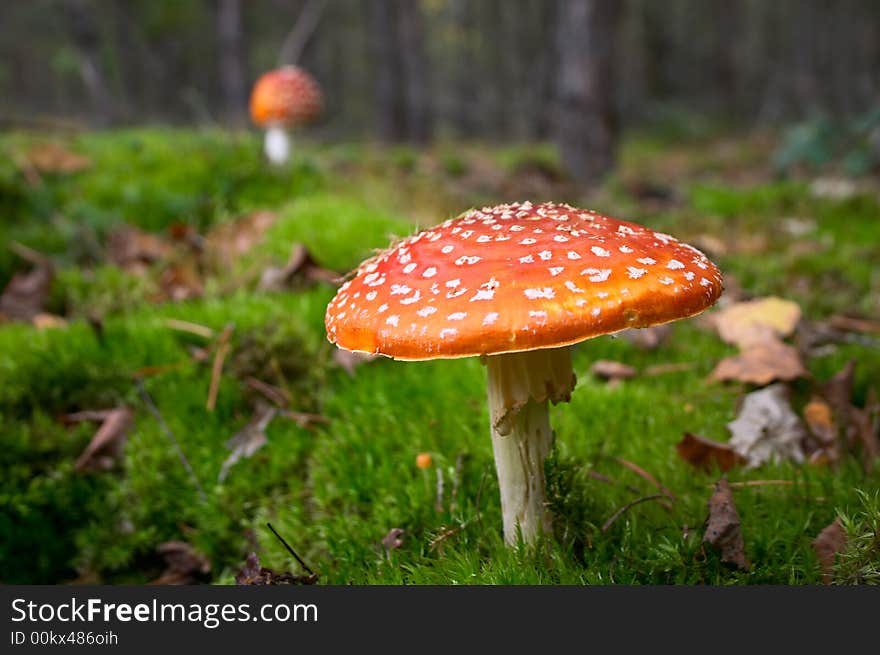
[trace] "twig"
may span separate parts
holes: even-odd
[[[615,457],[614,460],[626,468],[627,468],[651,483],[656,487],[668,498],[674,502],[676,499],[675,495],[663,485],[651,474],[637,465],[627,460],[621,458]]]
[[[215,330],[209,327],[187,321],[169,318],[164,321],[167,328],[186,332],[209,339],[213,338],[215,335]]]
[[[278,60],[278,66],[293,65],[297,63],[307,43],[317,26],[324,8],[325,0],[309,0],[300,13],[293,27],[287,35],[279,51]]]
[[[462,474],[464,454],[460,452],[457,456],[455,465],[453,483],[449,508],[450,513],[454,511],[456,507],[456,502],[460,483]]]
[[[218,338],[218,346],[212,366],[212,374],[206,406],[208,411],[213,411],[215,407],[224,360],[230,349],[229,340],[234,328],[234,324],[228,324]]]
[[[297,412],[290,410],[282,409],[278,414],[297,423],[298,426],[302,428],[309,428],[313,423],[328,424],[330,423],[330,419],[322,415]]]
[[[267,522],[266,525],[287,550],[296,560],[304,570],[312,576],[317,576],[308,566],[297,554],[292,548],[280,535],[271,524]]]
[[[751,481],[731,482],[729,484],[731,488],[741,488],[767,486],[790,486],[798,484],[798,482],[790,480],[749,480]]]
[[[264,396],[269,400],[282,408],[287,408],[291,401],[289,394],[284,390],[280,388],[262,381],[253,377],[249,377],[244,380],[246,385]]]
[[[437,480],[435,510],[439,512],[443,512],[444,483],[442,469],[438,467],[436,468]]]
[[[173,433],[165,422],[159,410],[148,393],[141,379],[136,378],[135,383],[142,399],[151,413],[160,425],[160,427],[171,441],[176,450],[180,460],[187,471],[191,479],[199,494],[201,502],[205,502],[207,498],[204,490],[187,459],[179,443]]]
[[[656,494],[643,497],[630,502],[620,508],[602,525],[601,530],[602,532],[606,532],[619,516],[632,507],[641,503],[662,498],[664,497],[664,494]]]

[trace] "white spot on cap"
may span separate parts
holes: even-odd
[[[647,273],[646,269],[629,266],[627,268],[628,273],[628,277],[632,279],[639,279]]]
[[[454,288],[459,286],[460,284],[460,279],[453,279],[446,282],[445,285],[448,288]]]
[[[390,288],[390,295],[404,295],[408,294],[412,289],[406,285],[396,284],[392,284]]]
[[[411,273],[417,267],[417,263],[409,263],[404,267],[403,272],[407,274]]]
[[[537,318],[546,320],[547,316],[547,312],[543,310],[539,310],[535,311],[529,311],[530,318]]]
[[[492,237],[488,235],[481,235],[475,240],[479,243],[485,243],[491,241],[492,241]]]
[[[678,260],[672,259],[667,264],[667,268],[671,270],[676,270],[684,268],[684,264]]]
[[[575,283],[570,280],[566,280],[564,284],[568,289],[574,293],[584,293],[584,291],[578,287]]]
[[[623,245],[618,248],[621,253],[628,254],[629,254],[635,251],[634,250],[627,246]]]
[[[411,296],[400,300],[401,304],[408,305],[414,303],[418,301],[420,297],[420,291],[415,289],[415,293]]]
[[[388,305],[383,303],[378,309],[377,311],[378,313],[382,313],[386,311],[388,309]]]
[[[610,257],[610,252],[602,247],[596,246],[591,246],[591,250],[596,256],[601,257]]]
[[[695,275],[692,271],[685,271],[684,276],[688,281],[692,281],[694,279]]]
[[[422,275],[426,278],[430,278],[434,276],[438,270],[434,267],[429,267],[424,271]]]
[[[595,317],[595,316],[599,316],[600,312],[601,314],[601,309],[598,307],[594,307],[591,311],[591,315]]]
[[[445,254],[447,254],[453,251],[454,249],[454,245],[449,244],[451,245],[446,245],[441,248],[441,252]]]
[[[525,228],[524,226],[517,224],[510,226],[509,230],[513,232],[523,231]]]
[[[546,261],[552,258],[552,252],[548,250],[546,250],[539,252],[538,255],[542,260]]]
[[[453,321],[457,321],[462,320],[467,316],[467,312],[455,312],[447,316],[447,320]]]
[[[531,245],[537,242],[534,238],[527,237],[527,238],[522,239],[519,243],[522,245]]]
[[[581,259],[581,257],[577,252],[573,251],[568,251],[567,255],[568,259],[572,260],[576,260]]]
[[[611,269],[604,269],[588,268],[581,271],[581,275],[587,275],[589,280],[592,282],[603,282],[607,280],[611,273]]]
[[[465,264],[471,265],[479,262],[482,258],[478,256],[462,256],[455,260],[455,264],[459,266]]]
[[[444,338],[453,336],[457,334],[457,329],[453,328],[445,328],[440,331],[439,335],[441,339],[446,339]]]
[[[373,301],[377,296],[377,291],[371,291],[366,294],[366,300],[371,301]]]
[[[543,288],[533,288],[525,289],[524,293],[528,298],[533,300],[543,298],[551,299],[555,297],[555,293],[552,288],[545,287]]]
[[[555,235],[553,239],[554,241],[562,243],[569,241],[569,239],[567,236],[563,235],[559,234],[561,235]]]
[[[522,263],[533,263],[534,259],[532,255],[531,254],[526,256],[519,258],[519,262]]]
[[[482,322],[483,325],[490,325],[496,322],[499,316],[498,312],[491,312],[486,314]]]
[[[386,320],[386,324],[390,325],[395,327],[398,326],[399,320],[399,316],[397,315],[390,315]]]
[[[711,282],[706,278],[705,277],[701,277],[700,284],[705,287],[711,286]]]
[[[609,295],[609,293],[604,291],[601,291],[596,294],[597,296],[598,297],[603,299],[608,297]]]
[[[621,234],[631,235],[635,235],[635,231],[631,228],[625,225],[619,225],[617,229],[617,232]]]
[[[427,306],[415,312],[420,316],[426,318],[432,314],[436,313],[437,309],[433,306]]]
[[[669,285],[673,284],[674,280],[667,276],[665,276],[659,279],[660,284]]]
[[[656,260],[650,257],[643,257],[637,259],[637,262],[647,265],[651,265],[656,264]]]
[[[552,276],[555,276],[565,270],[564,267],[551,267],[548,269]]]

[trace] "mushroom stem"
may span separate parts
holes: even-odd
[[[559,348],[502,354],[485,358],[488,376],[488,397],[493,448],[501,498],[505,542],[512,546],[521,539],[526,543],[534,543],[540,533],[551,530],[552,518],[547,506],[545,486],[544,462],[552,447],[553,435],[549,419],[549,403],[568,402],[576,381],[571,362],[570,346]]]
[[[284,165],[289,159],[292,148],[291,139],[283,127],[276,125],[271,125],[266,130],[264,142],[264,152],[268,160],[275,165]]]

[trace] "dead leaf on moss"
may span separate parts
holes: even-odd
[[[159,281],[161,292],[152,299],[156,302],[162,302],[166,301],[179,302],[201,297],[204,291],[202,280],[195,262],[186,260],[168,265],[162,272]]]
[[[760,390],[745,395],[738,417],[727,425],[732,434],[729,444],[733,449],[748,460],[749,467],[756,467],[766,462],[786,459],[801,462],[805,460],[802,445],[806,432],[804,426],[789,405],[787,388],[782,384],[775,384]]]
[[[302,243],[295,243],[292,247],[287,263],[282,267],[268,267],[262,273],[257,289],[264,291],[279,291],[292,287],[296,280],[302,280],[308,282],[322,281],[331,283],[341,278],[338,273],[322,268],[316,263],[308,249]]]
[[[636,376],[637,370],[633,367],[620,362],[609,360],[597,360],[591,365],[590,370],[593,375],[607,381],[623,380],[632,378]]]
[[[173,251],[173,247],[161,238],[130,225],[123,225],[114,229],[109,235],[107,241],[107,254],[111,262],[126,271],[137,275],[145,275],[153,263],[163,260],[169,257]]]
[[[708,503],[709,511],[703,541],[721,550],[721,561],[733,565],[742,570],[748,570],[749,565],[744,553],[744,542],[741,529],[741,524],[735,504],[730,486],[726,478],[722,478],[715,485],[715,489]]]
[[[828,324],[835,329],[848,332],[856,332],[874,334],[880,334],[880,321],[839,315],[835,315],[828,320]]]
[[[824,528],[812,542],[812,546],[818,558],[822,572],[823,584],[830,584],[833,580],[833,570],[837,554],[845,548],[847,541],[846,533],[839,518],[835,518],[833,522]]]
[[[725,342],[744,348],[755,342],[765,342],[770,337],[784,338],[791,335],[801,318],[801,308],[794,302],[773,296],[742,302],[738,302],[710,315],[710,319]]]
[[[715,381],[736,381],[763,386],[775,381],[787,381],[809,376],[797,349],[771,336],[765,335],[765,339],[753,341],[739,354],[722,359],[710,374],[709,379]]]
[[[15,273],[0,294],[0,320],[14,320],[28,322],[32,322],[35,317],[43,313],[48,300],[54,275],[54,268],[50,260],[43,255],[23,246],[16,246],[15,251],[33,265],[29,271]]]
[[[31,318],[31,324],[39,330],[54,329],[63,328],[67,326],[67,322],[63,317],[48,313],[40,313]]]
[[[276,221],[277,217],[274,212],[266,211],[255,211],[241,217],[234,221],[217,225],[208,232],[204,242],[205,250],[209,258],[215,259],[220,266],[228,266],[241,256],[248,252],[262,241],[266,233]]]
[[[56,173],[69,174],[78,172],[89,168],[92,164],[91,160],[86,156],[75,153],[58,143],[50,142],[33,145],[29,150],[20,166],[41,173]]]
[[[736,466],[747,464],[747,459],[738,453],[728,444],[715,441],[687,432],[683,438],[676,446],[677,454],[687,462],[697,467],[710,470],[715,466],[725,472]]]
[[[149,583],[155,585],[181,585],[196,584],[206,582],[212,567],[207,557],[200,553],[191,545],[185,542],[177,541],[171,541],[160,544],[155,551],[162,556],[166,564],[166,568],[159,578]]]
[[[223,463],[218,478],[218,482],[223,482],[226,478],[231,467],[242,459],[250,457],[267,443],[265,430],[278,413],[278,409],[265,403],[258,403],[253,415],[248,424],[237,433],[227,442],[227,446],[232,452]]]
[[[103,422],[85,449],[75,463],[75,469],[79,472],[92,471],[102,471],[111,469],[120,457],[129,432],[131,428],[133,416],[132,411],[126,407],[121,407],[92,415]],[[68,420],[78,415],[68,415]]]

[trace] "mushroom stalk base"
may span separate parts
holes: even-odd
[[[494,456],[500,489],[505,543],[513,545],[521,539],[526,543],[534,543],[540,533],[550,531],[552,523],[546,500],[544,462],[552,447],[553,435],[549,419],[549,402],[568,401],[575,384],[569,347],[490,356],[485,359],[488,375],[488,398]]]
[[[264,152],[267,158],[273,165],[280,166],[285,164],[289,161],[292,149],[292,141],[290,137],[283,127],[276,125],[272,125],[267,128],[264,141]]]

